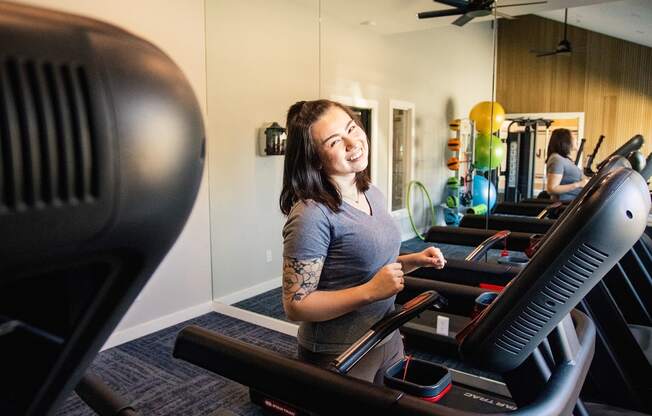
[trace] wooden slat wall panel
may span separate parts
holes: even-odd
[[[585,112],[585,134],[587,141],[586,150],[591,152],[601,133],[606,137],[596,159],[601,160],[632,136],[639,133],[645,135],[646,141],[643,151],[646,156],[652,151],[652,48],[647,47],[572,26],[568,26],[568,36],[573,48],[572,56],[554,56],[537,58],[530,49],[553,49],[563,37],[563,24],[536,16],[531,15],[512,20],[500,20],[498,26],[497,99],[509,113],[570,112]]]

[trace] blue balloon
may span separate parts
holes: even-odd
[[[473,179],[473,187],[472,206],[483,204],[487,205],[491,210],[495,204],[496,200],[496,190],[494,185],[484,177],[479,175],[475,175]]]

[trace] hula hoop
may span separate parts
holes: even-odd
[[[433,204],[429,194],[425,186],[421,182],[417,181],[411,181],[408,185],[407,191],[406,204],[407,211],[410,223],[413,230],[416,235],[423,241],[425,241],[425,236],[419,233],[413,219],[411,207],[411,195],[412,187],[415,186],[419,187],[425,196],[429,204],[431,211],[431,225],[435,226],[435,212]]]

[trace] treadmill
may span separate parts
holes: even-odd
[[[650,204],[646,185],[641,176],[629,169],[619,169],[607,175],[601,183],[587,192],[574,210],[562,219],[522,272],[503,290],[498,299],[457,335],[460,355],[464,361],[483,369],[500,373],[505,378],[512,400],[518,408],[510,414],[534,415],[586,414],[586,408],[577,398],[588,369],[594,345],[595,327],[586,315],[573,309],[635,243],[644,231]],[[179,334],[174,351],[175,356],[249,386],[254,397],[270,411],[276,410],[281,414],[350,414],[475,415],[497,412],[495,404],[502,401],[485,392],[471,392],[467,386],[454,384],[451,392],[436,404],[428,403],[402,391],[349,378],[342,374],[385,336],[414,316],[425,313],[431,307],[446,308],[436,292],[425,292],[376,325],[333,363],[333,372],[262,349],[198,327],[188,327]],[[478,401],[488,406],[478,410]]]

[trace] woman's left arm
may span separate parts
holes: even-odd
[[[431,246],[418,253],[412,253],[399,256],[397,261],[402,264],[403,272],[406,274],[418,268],[425,267],[433,267],[440,269],[444,267],[446,263],[444,256],[438,248]]]

